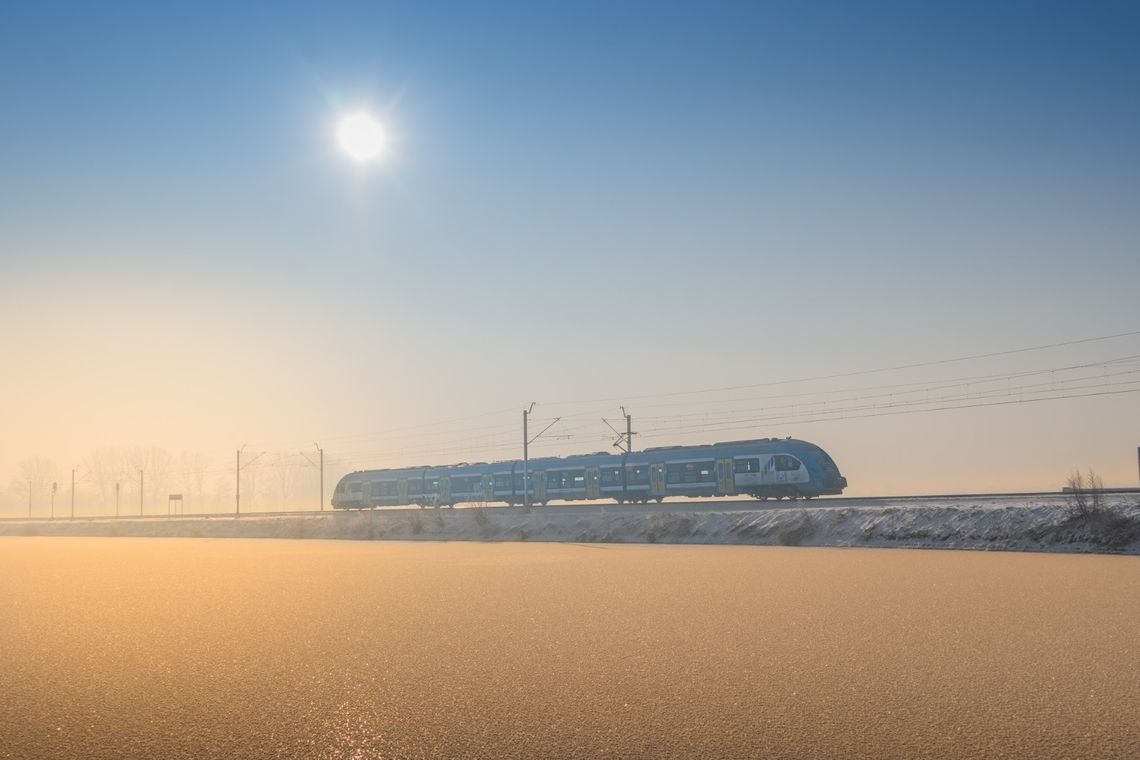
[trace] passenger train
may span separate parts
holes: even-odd
[[[530,503],[544,505],[553,500],[562,501],[610,499],[620,503],[642,503],[674,496],[695,497],[749,495],[759,498],[810,498],[841,493],[847,484],[831,457],[819,446],[805,441],[788,438],[747,440],[706,445],[650,448],[639,452],[616,454],[605,453],[529,460],[527,478]],[[360,471],[345,476],[337,483],[331,506],[341,509],[364,509],[383,506],[451,506],[463,502],[503,502],[509,505],[524,503],[524,465],[520,459],[499,462]]]

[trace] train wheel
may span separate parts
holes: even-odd
[[[655,500],[657,504],[661,504],[663,501],[663,497],[656,497]]]

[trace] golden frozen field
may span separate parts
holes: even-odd
[[[689,546],[0,537],[0,757],[563,757],[567,756],[964,757],[1138,757],[1140,747],[1140,557],[888,550]]]

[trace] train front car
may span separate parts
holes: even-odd
[[[812,498],[824,495],[839,495],[846,488],[847,482],[830,456],[820,446],[801,440],[788,438],[784,439],[764,439],[716,444],[717,456],[731,458],[734,492],[751,495],[757,498]]]
[[[360,477],[361,473],[352,473],[341,478],[336,485],[331,501],[331,506],[335,509],[360,509],[370,505],[365,504],[363,489],[364,480]]]
[[[798,484],[798,496],[810,498],[823,495],[840,495],[847,486],[847,480],[840,472],[833,459],[818,445],[795,439],[786,439],[784,443],[792,445],[792,455],[800,459],[808,476],[806,482]]]

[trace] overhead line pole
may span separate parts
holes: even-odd
[[[524,449],[523,468],[523,505],[525,511],[529,511],[530,507],[529,480],[528,463],[529,459],[528,452],[529,443],[528,426],[528,417],[535,405],[535,402],[531,402],[530,407],[523,411],[523,445]],[[30,514],[30,505],[29,507],[29,516]]]
[[[235,488],[235,516],[240,516],[240,483],[241,461],[241,454],[247,444],[243,444],[243,446],[236,451],[236,456],[235,477],[236,481]]]
[[[631,414],[627,413],[624,406],[619,407],[626,419],[626,433],[627,455],[632,453],[632,441],[631,418],[632,420]]]
[[[536,402],[532,402],[529,408],[523,411],[523,441],[524,445],[523,474],[523,498],[525,511],[529,511],[530,507],[529,482],[529,473],[528,469],[529,461],[529,444],[534,442],[562,418],[557,417],[548,425],[534,437],[530,438],[528,432],[528,419],[529,415],[533,410]]]
[[[235,495],[235,517],[240,515],[240,474],[243,467],[241,463],[241,455],[247,444],[243,444],[241,448],[236,451],[236,459],[235,476],[236,480]],[[262,451],[257,454],[253,459],[247,462],[245,466],[252,464],[266,452]]]
[[[602,418],[603,423],[607,425],[618,437],[616,441],[612,445],[620,449],[623,439],[625,443],[625,453],[628,455],[632,453],[632,435],[634,435],[631,428],[631,414],[627,413],[624,406],[618,408],[620,408],[626,422],[626,431],[624,434],[610,424],[609,420]]]
[[[304,452],[299,452],[302,457],[312,466],[319,468],[320,476],[320,491],[318,500],[320,511],[324,511],[324,477],[323,454],[323,449],[318,443],[313,443],[319,454],[319,463],[310,459],[308,454]]]
[[[626,432],[623,434],[619,431],[605,418],[602,419],[603,423],[618,435],[618,439],[613,443],[613,447],[621,448],[620,444],[624,438],[625,444],[625,456],[623,457],[622,476],[622,499],[627,498],[629,485],[628,480],[628,459],[632,452],[632,417],[626,410],[624,406],[619,406],[620,410],[625,418],[626,424]]]

